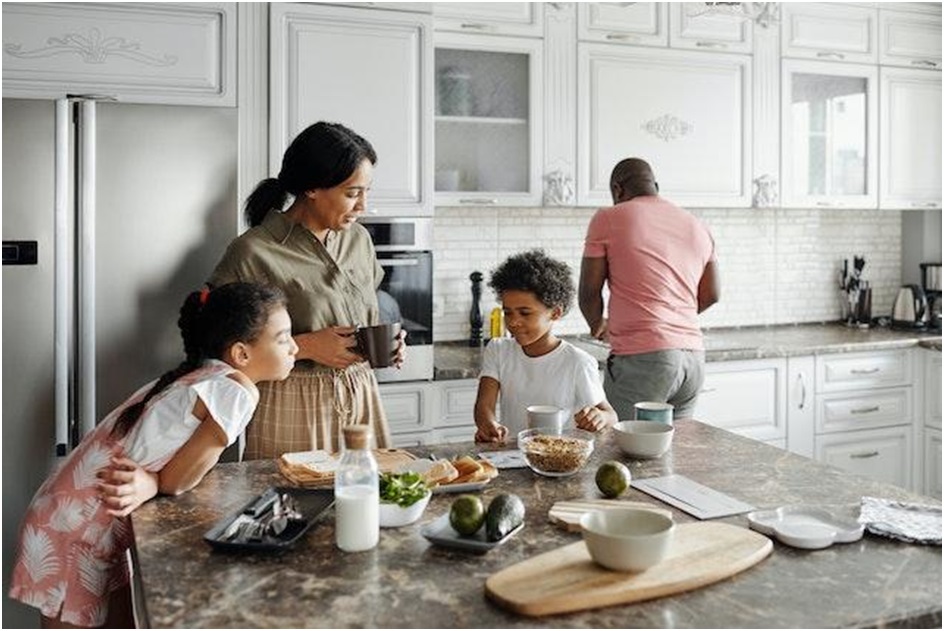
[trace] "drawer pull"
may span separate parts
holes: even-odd
[[[719,42],[705,41],[698,41],[695,43],[696,47],[709,48],[713,48],[726,49],[727,45],[723,43]]]
[[[879,411],[881,406],[870,406],[872,407],[851,409],[850,412],[852,414],[865,414]]]
[[[716,391],[718,389],[715,387],[711,387],[707,388],[704,388],[699,391],[699,394],[704,394]]]
[[[815,55],[819,58],[833,58],[841,60],[846,58],[844,54],[832,51],[823,51],[819,52]]]
[[[851,369],[849,373],[856,375],[863,375],[874,374],[880,371],[881,369],[877,367],[866,369]]]
[[[864,452],[850,454],[850,458],[857,459],[865,459],[875,457],[879,455],[879,451],[875,450],[876,451]]]
[[[489,25],[480,23],[461,23],[460,28],[474,30],[487,30],[491,27]]]
[[[498,200],[490,198],[462,198],[464,199],[459,199],[459,203],[464,204],[491,205],[497,204]]]
[[[911,65],[918,66],[923,66],[928,67],[935,68],[939,66],[939,62],[929,60],[925,60],[915,60],[911,61]]]
[[[618,33],[607,33],[604,37],[608,40],[630,41],[634,41],[639,39],[637,35]]]

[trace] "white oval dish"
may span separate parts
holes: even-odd
[[[859,540],[863,536],[864,527],[851,515],[840,514],[841,507],[827,507],[789,505],[773,509],[749,512],[747,516],[751,528],[763,534],[775,537],[784,544],[803,549],[820,549],[828,547],[834,543],[847,543]]]

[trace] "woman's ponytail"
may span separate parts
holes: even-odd
[[[260,182],[247,199],[245,206],[245,215],[250,227],[260,225],[270,210],[275,209],[281,211],[287,200],[288,193],[282,183],[277,178],[266,178]]]

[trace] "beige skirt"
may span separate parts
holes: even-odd
[[[376,446],[381,448],[390,446],[390,437],[386,417],[380,398],[377,381],[373,371],[365,361],[342,370],[318,366],[314,368],[297,366],[286,380],[278,382],[264,382],[259,384],[260,400],[252,420],[247,427],[244,460],[277,458],[284,453],[322,449],[333,452],[338,451],[343,443],[342,427],[354,424],[365,424],[372,428]]]

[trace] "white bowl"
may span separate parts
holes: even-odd
[[[674,426],[656,421],[644,421],[620,421],[614,425],[616,440],[621,449],[628,455],[639,458],[655,458],[664,454],[670,447],[674,434]]]
[[[633,508],[614,508],[588,512],[581,516],[580,523],[584,540],[593,561],[609,569],[626,572],[640,572],[661,562],[667,555],[674,537],[675,525],[671,516],[650,510]]]
[[[382,527],[400,527],[413,523],[419,519],[429,503],[431,496],[431,491],[428,490],[425,496],[408,507],[402,507],[397,504],[380,501],[379,510],[379,525]]]

